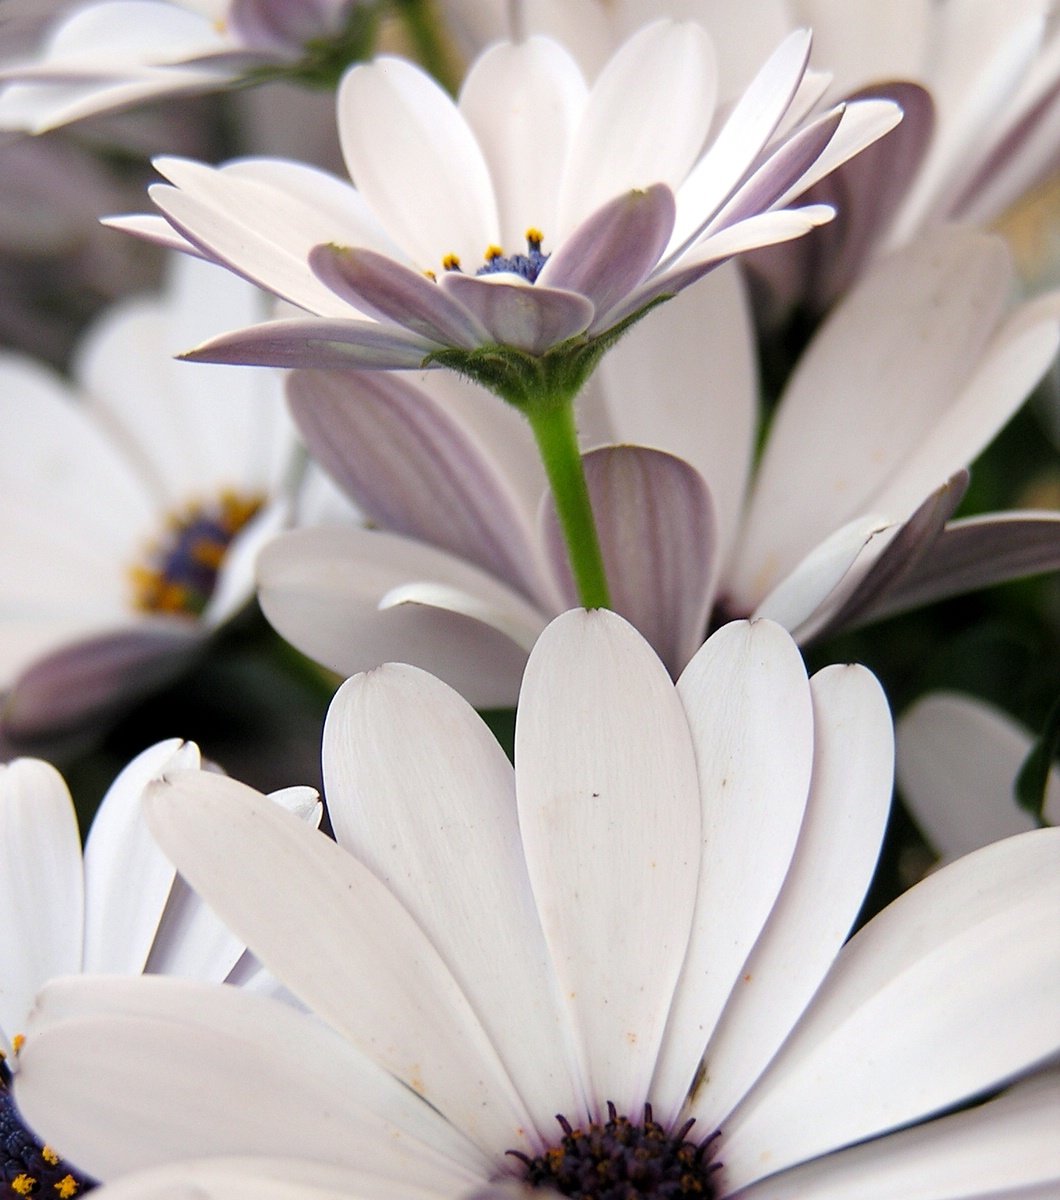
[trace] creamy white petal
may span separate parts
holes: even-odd
[[[893,772],[894,740],[888,703],[876,678],[859,665],[828,666],[809,681],[814,708],[814,764],[809,799],[792,862],[772,912],[741,973],[705,1054],[706,1071],[688,1109],[703,1134],[718,1127],[785,1039],[826,974],[852,927],[870,884],[889,814]]]
[[[523,1144],[529,1120],[471,1005],[422,928],[376,876],[350,854],[249,788],[227,778],[200,772],[175,775],[170,785],[154,785],[146,800],[152,831],[187,880],[269,970],[315,1013],[436,1108],[485,1151]]]
[[[664,667],[630,626],[607,610],[574,610],[550,624],[528,661],[517,719],[515,747],[519,817],[532,886],[562,995],[575,1031],[583,1087],[592,1116],[598,1116],[609,1099],[624,1113],[637,1113],[645,1102],[673,988],[687,944],[698,869],[699,809],[692,744],[680,703]]]
[[[84,1169],[101,1179],[168,1162],[214,1154],[273,1155],[287,1151],[313,1160],[378,1172],[392,1179],[423,1183],[435,1177],[472,1181],[483,1162],[466,1140],[428,1107],[317,1020],[277,1002],[236,989],[152,976],[129,979],[90,977],[54,981],[42,992],[28,1036],[16,1100],[29,1121]]]
[[[393,664],[345,682],[328,711],[322,754],[328,807],[337,840],[382,879],[418,921],[470,999],[534,1119],[541,1147],[555,1137],[554,1113],[576,1111],[582,1105],[570,1043],[527,874],[516,813],[514,772],[496,741],[465,701],[435,678],[408,666]]]
[[[174,878],[174,867],[157,845],[147,827],[142,808],[142,797],[147,784],[169,770],[195,769],[200,766],[199,748],[172,738],[144,750],[125,767],[107,791],[91,825],[85,848],[85,906],[84,971],[95,973],[138,974],[144,969]]]
[[[806,1015],[750,1095],[726,1124],[724,1153],[729,1184],[736,1188],[771,1172],[925,1117],[1002,1084],[1060,1051],[1060,960],[1055,951],[1060,908],[1060,829],[1031,832],[990,845],[927,877],[866,925],[844,949]]]
[[[26,757],[0,767],[0,1048],[10,1055],[10,1039],[24,1031],[35,992],[51,976],[80,971],[82,952],[83,884],[80,841],[73,803],[63,778],[49,763]]]
[[[730,623],[712,636],[686,668],[677,686],[686,713],[695,750],[702,818],[702,836],[695,850],[699,880],[692,933],[652,1087],[652,1100],[662,1120],[673,1120],[681,1106],[722,1009],[773,906],[791,862],[809,793],[813,750],[813,718],[809,685],[799,652],[787,633],[769,621]]]

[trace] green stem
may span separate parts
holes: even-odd
[[[439,35],[439,23],[437,15],[428,0],[397,0],[396,5],[421,63],[444,88],[455,95],[460,78],[454,71],[453,63],[444,41]]]
[[[598,537],[577,440],[572,398],[565,398],[551,404],[534,404],[524,409],[533,431],[551,488],[580,602],[586,608],[610,608],[610,596]]]

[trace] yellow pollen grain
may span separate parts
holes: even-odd
[[[484,257],[487,262],[491,262],[499,258],[503,257],[503,248],[495,244],[492,244],[486,248]]]
[[[64,1178],[57,1183],[53,1185],[61,1200],[69,1200],[79,1192],[79,1185],[72,1175],[67,1174]]]
[[[11,1181],[10,1186],[13,1191],[20,1195],[31,1195],[36,1188],[37,1182],[35,1178],[25,1173],[20,1173]]]
[[[25,1035],[20,1033],[13,1036],[12,1041],[12,1046],[15,1053],[18,1054],[25,1044]]]
[[[56,1153],[49,1145],[43,1145],[41,1153],[46,1163],[52,1166],[58,1165],[59,1157]]]
[[[226,547],[222,546],[215,542],[205,539],[201,539],[193,544],[190,552],[195,561],[202,565],[215,570],[219,569],[226,553]]]
[[[433,282],[437,282],[437,274],[432,270],[428,269],[423,272],[425,276]]]
[[[529,245],[540,245],[544,239],[543,233],[537,227],[529,227],[526,232],[526,239]]]
[[[443,268],[447,271],[459,270],[460,266],[460,261],[459,256],[452,254],[448,254],[443,257],[442,262]]]

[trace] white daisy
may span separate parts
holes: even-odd
[[[173,738],[145,750],[123,769],[106,793],[91,826],[83,854],[74,804],[61,774],[43,760],[24,758],[0,766],[0,1176],[6,1195],[51,1194],[52,1185],[64,1199],[75,1194],[86,1181],[82,1173],[50,1152],[24,1128],[8,1091],[36,993],[51,978],[85,972],[120,975],[167,974],[191,979],[227,981],[281,993],[243,946],[187,886],[157,846],[144,821],[142,799],[145,787],[171,770],[200,768],[199,747]],[[311,788],[293,788],[273,794],[273,801],[315,826],[322,808]]]
[[[893,731],[877,681],[859,666],[830,667],[808,680],[794,642],[771,622],[730,623],[707,642],[675,686],[647,644],[614,613],[574,611],[552,623],[529,658],[518,715],[514,769],[472,709],[445,685],[410,666],[390,665],[345,683],[328,713],[323,758],[336,845],[236,782],[195,773],[175,775],[149,797],[153,832],[196,888],[317,1016],[317,1021],[263,998],[171,980],[68,980],[44,989],[23,1052],[17,1094],[29,1117],[101,1177],[209,1156],[304,1159],[306,1180],[349,1195],[445,1197],[526,1180],[584,1196],[627,1195],[631,1173],[643,1195],[832,1195],[838,1178],[848,1200],[879,1196],[878,1177],[908,1195],[958,1197],[1060,1181],[1053,1107],[987,1126],[976,1110],[940,1121],[930,1119],[1024,1074],[1060,1049],[1057,1024],[1060,831],[1042,830],[990,846],[924,880],[844,943],[871,880],[889,806]],[[984,1177],[956,1150],[976,1133]]]
[[[287,484],[296,442],[283,402],[281,379],[275,373],[215,371],[172,362],[171,353],[199,330],[224,328],[260,313],[260,296],[248,286],[181,258],[167,294],[121,303],[103,316],[78,347],[75,388],[36,362],[10,354],[0,357],[0,412],[4,430],[0,477],[0,689],[7,692],[0,723],[15,740],[66,727],[144,695],[184,669],[210,633],[251,598],[253,555],[264,539],[287,519]]]
[[[1043,511],[1002,513],[948,522],[963,490],[963,472],[1012,416],[1055,356],[1060,334],[1060,294],[1009,307],[1013,269],[998,238],[951,228],[928,236],[870,272],[812,340],[778,402],[760,459],[756,345],[741,284],[729,267],[674,301],[615,346],[579,404],[584,464],[615,609],[636,625],[676,676],[701,644],[709,625],[732,616],[769,615],[802,640],[1012,577],[1060,567],[1060,515]],[[575,602],[565,552],[532,441],[520,418],[471,385],[436,372],[415,382],[368,372],[294,372],[288,386],[293,411],[312,453],[363,509],[376,528],[300,530],[272,541],[259,558],[259,602],[279,632],[306,653],[345,675],[397,658],[436,672],[481,707],[514,704],[526,656],[547,620]]]
[[[34,54],[0,65],[0,127],[40,133],[77,120],[172,95],[212,91],[254,74],[332,75],[369,49],[378,6],[359,0],[94,0],[66,7]]]
[[[1038,827],[1039,821],[1017,803],[1016,779],[1035,742],[1028,730],[1000,710],[973,697],[952,692],[932,692],[916,701],[896,724],[896,772],[903,801],[931,846],[946,862],[999,839]],[[1047,775],[1042,814],[1044,822],[1060,826],[1060,767],[1054,765]]]
[[[701,26],[661,22],[647,26],[621,47],[591,88],[564,47],[544,37],[493,46],[472,65],[456,103],[419,67],[393,57],[348,71],[338,93],[338,124],[346,163],[356,187],[292,161],[247,159],[215,168],[184,160],[162,159],[156,165],[171,183],[150,190],[164,216],[118,219],[120,226],[221,263],[312,314],[226,335],[193,352],[193,359],[292,366],[397,368],[447,364],[475,374],[517,404],[527,388],[575,389],[625,322],[739,252],[801,235],[833,214],[829,207],[791,208],[800,193],[895,125],[901,114],[891,102],[865,101],[804,121],[809,104],[803,82],[810,41],[807,31],[795,32],[777,48],[730,113],[719,113],[714,48]],[[536,361],[554,351],[546,369]]]

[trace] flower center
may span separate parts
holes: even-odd
[[[225,490],[216,501],[206,503],[192,502],[168,518],[164,534],[148,548],[145,562],[130,569],[134,608],[141,612],[197,618],[203,612],[215,589],[220,566],[234,537],[262,507],[263,497]]]
[[[38,1140],[23,1123],[10,1090],[11,1073],[5,1062],[0,1060],[0,1194],[6,1197],[32,1196],[47,1197],[51,1200],[68,1200],[96,1186],[96,1181],[62,1160],[52,1148]]]
[[[691,1119],[672,1133],[653,1120],[651,1106],[645,1105],[643,1120],[638,1123],[618,1114],[614,1104],[608,1102],[609,1121],[574,1129],[563,1115],[556,1115],[564,1134],[561,1142],[533,1159],[517,1151],[508,1151],[525,1165],[525,1182],[531,1186],[548,1188],[579,1200],[638,1200],[642,1197],[663,1198],[701,1197],[705,1200],[715,1200],[717,1193],[715,1178],[721,1164],[712,1160],[710,1149],[719,1134],[715,1133],[698,1143],[686,1139],[695,1121]]]
[[[541,250],[543,234],[534,227],[526,232],[527,252],[523,254],[505,255],[501,247],[494,245],[487,248],[485,255],[485,263],[474,272],[478,276],[500,273],[515,274],[533,284],[550,256]],[[443,259],[443,266],[446,271],[462,271],[458,256],[450,254]]]

